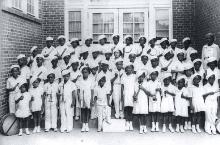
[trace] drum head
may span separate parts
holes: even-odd
[[[1,132],[5,135],[9,136],[13,135],[18,134],[19,131],[18,126],[19,125],[18,121],[15,116],[14,114],[9,114],[4,117],[3,118],[1,126]]]

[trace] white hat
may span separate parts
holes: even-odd
[[[75,41],[79,41],[79,39],[77,38],[73,38],[70,40],[70,44],[71,43]]]
[[[81,47],[81,52],[79,53],[83,53],[88,52],[88,47],[83,47],[85,46]]]
[[[176,82],[180,81],[182,79],[186,80],[187,79],[185,75],[180,75],[176,80]]]
[[[120,37],[120,35],[115,33],[115,34],[112,35],[112,39],[115,37]]]
[[[185,64],[184,69],[184,70],[188,70],[194,67],[192,63],[190,62],[189,62]]]
[[[99,52],[101,50],[97,47],[92,47],[91,51],[92,53],[95,52]]]
[[[158,73],[158,75],[161,70],[161,68],[159,67],[155,67],[157,68],[153,68],[149,69],[149,74],[150,74],[157,71]]]
[[[218,60],[214,57],[211,57],[207,59],[208,64],[210,62],[216,61]]]
[[[63,35],[60,35],[57,39],[59,40],[60,39],[62,38],[65,39],[67,38]]]
[[[213,75],[217,76],[216,75],[213,71],[207,71],[206,79],[207,77],[207,79]]]
[[[22,78],[19,82],[18,88],[19,87],[20,88],[23,84],[27,83],[27,80],[24,78]]]
[[[109,62],[108,61],[104,59],[105,60],[101,60],[102,65],[103,64],[105,64],[109,65]]]
[[[39,78],[39,77],[35,75],[35,76],[32,77],[30,81],[31,83],[31,84]]]
[[[183,49],[176,49],[175,52],[176,54],[180,54],[181,53],[185,54],[187,52]]]
[[[171,38],[170,43],[177,42],[177,39],[172,39]]]
[[[139,41],[142,37],[143,38],[147,39],[147,37],[143,35],[139,36],[139,40],[138,38]]]
[[[119,62],[123,62],[123,59],[122,58],[118,58],[117,60],[116,58],[115,64]]]
[[[192,80],[193,82],[193,80],[196,76],[200,76],[203,77],[198,73],[196,73],[191,76]]]
[[[103,39],[107,37],[105,35],[101,35],[98,37],[98,41],[101,41],[99,40]]]
[[[162,79],[165,79],[169,77],[172,77],[172,74],[169,72],[164,72],[162,77],[164,78]]]
[[[37,46],[33,46],[30,51],[32,53],[35,49],[39,48]]]
[[[202,60],[200,59],[196,59],[192,61],[194,62],[192,63],[198,62],[202,62]]]
[[[51,37],[46,37],[46,41],[53,41],[53,38]]]
[[[44,60],[44,56],[41,54],[37,54],[36,58],[43,58]]]
[[[182,41],[183,44],[185,41],[192,40],[188,37],[185,37]]]
[[[69,69],[65,69],[61,72],[63,77],[65,75],[66,75],[70,73],[70,70]]]
[[[70,56],[70,53],[66,51],[65,51],[63,55],[62,54],[62,58],[67,57],[65,56]]]
[[[91,68],[94,68],[99,66],[98,62],[93,62],[89,64],[90,69]]]
[[[168,40],[167,38],[163,38],[160,40],[160,44],[161,43]]]
[[[72,65],[72,63],[80,62],[78,61],[80,60],[76,57],[72,57],[70,61]]]
[[[51,58],[51,61],[59,58],[55,55],[54,54]]]
[[[194,49],[193,50],[189,52],[189,56],[190,55],[194,53],[198,53],[198,51]]]
[[[93,40],[93,37],[88,35],[88,36],[85,37],[85,40]]]
[[[17,60],[22,59],[20,58],[25,58],[26,56],[24,54],[20,54],[17,56]]]
[[[125,61],[124,65],[125,67],[125,68],[129,66],[133,66],[133,64],[129,61]]]
[[[105,49],[103,51],[104,54],[108,53],[112,53],[111,47],[107,46],[109,47],[105,47]]]
[[[12,70],[14,68],[19,68],[20,70],[20,66],[18,65],[11,65],[10,70]]]
[[[136,77],[138,78],[145,73],[143,70],[139,70],[138,72],[137,70]]]
[[[150,60],[157,59],[159,58],[155,55],[151,55],[150,58]]]
[[[49,69],[49,71],[47,71],[47,76],[51,74],[54,74],[55,76],[55,71],[53,69]]]
[[[124,37],[124,41],[125,40],[128,38],[132,38],[132,36],[131,35],[127,35]]]
[[[173,52],[171,49],[165,49],[163,53],[164,55],[170,52],[170,53],[174,53]]]

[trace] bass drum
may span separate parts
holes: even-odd
[[[18,126],[19,128],[19,124],[18,120],[14,114],[8,114],[6,115],[1,119],[0,124],[0,132],[5,135],[9,136],[13,135],[18,134],[19,131]]]

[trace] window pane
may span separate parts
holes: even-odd
[[[133,24],[131,23],[132,24],[126,23],[124,24],[123,25],[123,33],[133,33]]]
[[[136,23],[134,28],[134,32],[137,33],[143,33],[144,31],[144,23]]]
[[[104,23],[109,23],[114,22],[114,14],[112,13],[105,13],[104,16]]]
[[[73,11],[71,12],[69,12],[69,21],[81,21],[81,12]]]
[[[157,9],[156,12],[156,36],[159,37],[169,37],[169,10],[167,9]]]
[[[123,16],[123,22],[133,22],[133,17],[132,13],[124,13]]]
[[[134,22],[144,22],[144,12],[137,12],[135,13],[134,14]]]
[[[111,24],[104,24],[104,33],[113,33],[114,31],[114,24],[113,23]]]
[[[77,37],[77,38],[81,39],[81,11],[69,11],[69,39],[74,38],[72,37]]]
[[[103,21],[101,13],[94,13],[93,16],[93,24],[102,23],[103,23]]]
[[[93,24],[93,33],[103,33],[103,24]]]

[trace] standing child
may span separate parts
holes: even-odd
[[[89,67],[83,67],[81,73],[82,71],[82,77],[79,81],[78,84],[79,88],[78,89],[79,95],[79,99],[81,111],[81,115],[82,127],[81,132],[88,132],[89,130],[88,121],[89,123],[90,111],[91,105],[93,101],[94,89],[94,84],[93,80],[89,77],[90,72]]]
[[[190,38],[189,37],[185,37],[182,41],[184,49],[185,49],[186,53],[186,62],[190,62],[191,60],[191,59],[190,55],[192,51],[195,51],[195,49],[190,46],[191,44],[192,43]]]
[[[188,104],[189,94],[186,84],[186,77],[184,76],[179,76],[177,79],[177,87],[178,89],[176,93],[175,100],[175,113],[174,113],[176,117],[177,121],[176,128],[176,132],[177,132],[181,131],[179,132],[183,133],[185,132],[184,127],[184,123],[186,120],[188,116]]]
[[[53,56],[51,59],[52,68],[49,69],[49,72],[53,72],[55,75],[55,81],[58,83],[60,83],[62,78],[61,71],[61,69],[58,65],[58,60],[57,56]]]
[[[16,109],[16,106],[15,99],[19,92],[19,86],[18,88],[19,82],[23,79],[19,76],[20,70],[19,71],[20,67],[17,65],[12,65],[10,69],[11,71],[11,78],[10,76],[7,80],[7,82],[6,87],[8,93],[9,91],[9,112],[11,113],[15,113]]]
[[[52,128],[56,133],[57,129],[57,113],[59,105],[58,102],[59,104],[58,99],[59,101],[58,94],[59,86],[57,81],[55,81],[56,76],[55,76],[54,72],[49,72],[47,76],[48,81],[44,86],[44,96],[45,114],[45,132],[47,132]]]
[[[174,132],[174,130],[172,126],[172,120],[173,112],[175,111],[174,106],[174,98],[176,94],[175,93],[176,87],[171,83],[172,81],[172,77],[171,73],[167,72],[164,72],[163,79],[162,95],[161,106],[161,112],[163,115],[163,127],[162,132],[166,133],[166,120],[168,120],[169,128],[170,131],[173,132]]]
[[[130,63],[129,63],[125,65],[125,72],[126,74],[122,76],[121,83],[122,87],[121,85],[122,101],[124,109],[124,113],[126,122],[125,128],[126,126],[126,130],[128,130],[132,131],[133,129],[132,120],[133,122],[133,113],[132,115],[133,109],[133,98],[135,91],[135,86],[136,78],[135,74],[131,73],[133,72],[133,65]]]
[[[63,80],[60,84],[59,89],[61,97],[60,96],[59,102],[60,108],[61,122],[61,126],[60,130],[62,134],[65,130],[68,134],[73,128],[73,109],[75,102],[74,102],[77,95],[76,91],[77,89],[75,84],[71,81],[70,80],[70,71],[68,70],[63,70],[62,72]]]
[[[147,83],[145,79],[145,73],[143,71],[139,71],[137,74],[137,82],[135,84],[135,90],[134,101],[134,105],[133,114],[137,114],[138,116],[139,121],[140,125],[140,130],[139,132],[140,134],[147,133],[146,120],[146,116],[148,113],[148,97],[150,93],[146,90],[147,86]]]
[[[161,89],[161,83],[158,78],[159,73],[160,69],[156,68],[154,69],[152,69],[149,74],[149,78],[147,90],[150,92],[149,105],[149,111],[151,115],[152,121],[152,126],[151,131],[154,132],[159,132],[159,115],[161,111],[161,92],[160,87]]]
[[[94,92],[94,101],[96,101],[97,108],[98,124],[98,130],[96,131],[100,132],[102,129],[103,125],[103,121],[109,122],[110,116],[111,113],[109,112],[110,108],[110,100],[109,102],[110,96],[109,91],[107,87],[105,85],[106,80],[105,76],[104,76],[99,79],[101,80],[98,80],[98,86],[95,87]]]
[[[29,90],[29,92],[32,98],[31,99],[31,110],[33,115],[34,121],[34,128],[33,133],[40,132],[41,115],[41,114],[43,110],[43,105],[42,101],[43,97],[43,87],[41,86],[39,86],[39,84],[41,80],[37,77],[33,77],[32,76],[31,81],[33,87]]]
[[[28,58],[28,62],[27,66],[31,67],[30,68],[31,70],[34,66],[35,68],[37,64],[36,61],[36,57],[38,53],[38,47],[37,46],[33,46],[30,51],[31,52],[31,56]]]
[[[209,134],[211,135],[212,134],[216,135],[216,129],[215,124],[217,117],[217,111],[218,105],[217,100],[220,95],[219,92],[219,86],[215,83],[216,77],[214,73],[213,72],[209,72],[211,73],[208,73],[206,77],[207,77],[208,82],[204,87],[204,95],[203,95],[205,102],[206,109],[205,112],[205,131]]]
[[[22,80],[19,84],[20,93],[18,94],[16,98],[16,102],[17,106],[18,106],[16,110],[15,115],[18,119],[19,123],[19,134],[17,135],[21,136],[23,132],[22,128],[24,127],[22,126],[25,126],[25,130],[27,135],[29,135],[30,134],[28,126],[29,120],[29,116],[31,115],[30,108],[31,100],[31,96],[29,92],[27,92],[27,84],[26,80]]]
[[[195,133],[201,133],[200,127],[202,114],[205,110],[205,105],[203,97],[204,92],[203,85],[199,82],[202,82],[202,76],[199,74],[194,74],[192,77],[193,81],[192,86],[190,88],[190,97],[192,97],[192,101],[191,106],[193,111],[192,122],[192,132]]]

